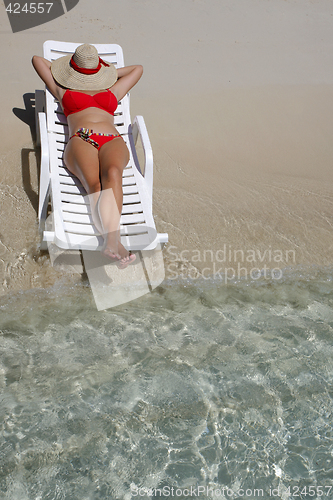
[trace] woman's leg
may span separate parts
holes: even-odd
[[[98,201],[100,196],[101,188],[99,166],[99,161],[98,150],[78,137],[73,137],[67,144],[64,154],[64,162],[68,170],[76,176],[81,182],[88,195],[92,212],[92,217],[95,225],[98,231],[103,235],[103,230],[98,213]]]
[[[130,255],[120,242],[119,224],[122,207],[122,173],[129,159],[129,153],[125,142],[121,139],[115,139],[103,145],[99,151],[90,144],[77,137],[73,137],[67,144],[64,155],[64,162],[69,171],[79,178],[89,197],[94,223],[100,233],[104,235],[105,243],[104,254],[112,258],[120,259],[124,267],[135,259],[135,255]]]
[[[119,227],[123,201],[122,182],[122,173],[129,160],[129,153],[126,145],[122,138],[116,138],[103,145],[99,151],[100,171],[101,184],[102,188],[100,197],[98,202],[99,214],[105,231],[106,245],[104,252],[108,255],[117,254],[124,264],[129,263],[135,259],[135,255],[130,255],[120,242],[120,232]]]

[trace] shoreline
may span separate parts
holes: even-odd
[[[156,300],[175,291],[179,293],[185,292],[185,303],[189,300],[192,294],[212,293],[211,307],[215,308],[214,300],[226,304],[234,302],[239,305],[243,302],[252,303],[282,304],[305,308],[312,302],[320,304],[322,296],[328,300],[332,293],[333,266],[299,266],[291,268],[283,268],[281,274],[277,279],[268,275],[250,277],[212,276],[193,275],[192,268],[186,268],[188,272],[181,276],[179,272],[177,277],[166,276],[162,283],[149,292],[134,300],[101,310],[102,313],[121,311],[127,312],[130,304],[134,310],[142,304],[148,308],[153,307]],[[91,287],[87,278],[72,281],[70,274],[62,275],[44,287],[37,286],[24,289],[9,289],[4,293],[0,293],[0,307],[2,311],[3,322],[4,326],[8,315],[8,321],[13,321],[12,311],[17,309],[18,319],[27,316],[32,319],[39,309],[40,313],[35,319],[42,322],[44,313],[41,313],[45,307],[56,310],[60,308],[71,313],[74,319],[83,310],[90,310],[98,312]]]

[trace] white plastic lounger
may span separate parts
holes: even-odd
[[[79,180],[66,169],[63,162],[63,152],[69,137],[67,122],[60,105],[47,89],[44,91],[36,90],[36,108],[37,142],[41,147],[41,162],[38,217],[42,241],[41,247],[45,249],[50,242],[62,249],[99,250],[103,243],[103,239],[94,226],[87,195]],[[120,222],[121,243],[129,250],[151,250],[168,241],[168,234],[157,234],[152,213],[153,165],[152,151],[146,127],[142,116],[137,116],[131,125],[129,106],[129,95],[126,95],[118,105],[115,115],[115,126],[127,144],[130,154],[130,160],[123,173],[123,207]],[[52,41],[46,41],[43,46],[45,58],[51,61],[73,52],[80,43],[71,43]],[[124,66],[122,48],[117,44],[94,44],[102,58],[118,67]],[[135,146],[139,134],[141,138],[145,161],[143,172],[140,168]],[[47,218],[49,201],[51,201],[52,223],[50,228]]]

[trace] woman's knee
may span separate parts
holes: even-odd
[[[107,168],[104,168],[101,172],[101,177],[102,185],[106,183],[112,183],[121,181],[122,177],[123,168],[121,168],[117,165],[110,164]]]
[[[91,194],[96,193],[101,191],[101,184],[99,180],[99,179],[95,181],[89,181],[91,182],[86,181],[86,185],[84,186],[88,194]]]

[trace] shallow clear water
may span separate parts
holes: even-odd
[[[211,282],[165,283],[151,294],[117,308],[100,312],[96,310],[89,287],[84,284],[70,288],[60,285],[48,290],[33,290],[2,298],[0,302],[0,383],[1,389],[0,498],[11,500],[63,499],[78,500],[148,498],[217,498],[223,494],[227,498],[333,498],[333,432],[332,428],[333,366],[332,334],[333,330],[333,273],[324,269],[309,276],[294,274],[280,282],[242,282],[226,286]]]

